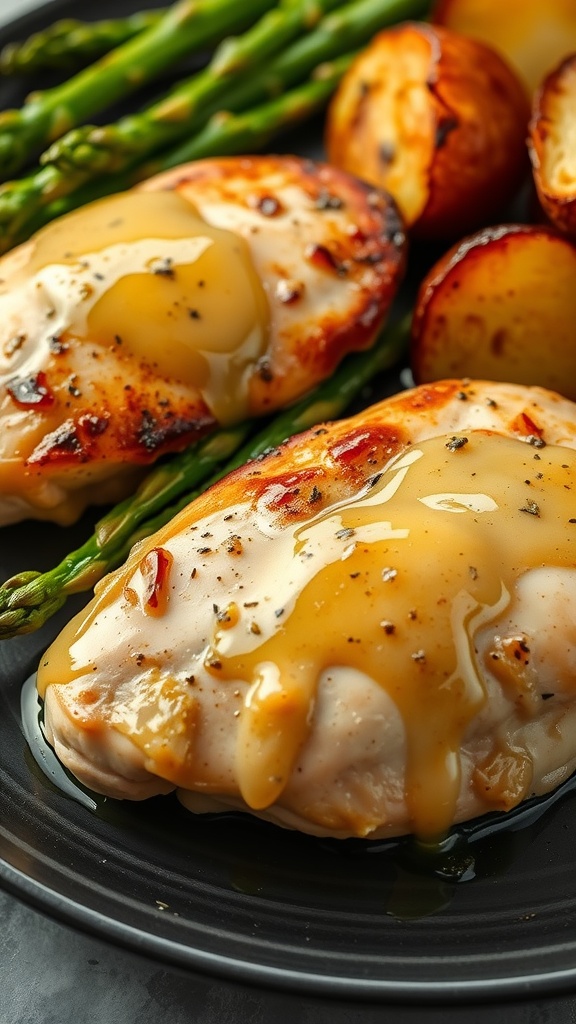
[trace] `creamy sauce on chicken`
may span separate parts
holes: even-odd
[[[26,383],[38,370],[39,351],[49,352],[51,348],[89,343],[114,349],[120,347],[164,375],[197,387],[220,422],[236,421],[248,415],[248,369],[263,352],[267,344],[269,312],[265,291],[252,263],[247,244],[238,233],[209,225],[186,199],[177,192],[128,192],[97,202],[50,225],[38,233],[32,241],[0,261],[0,376],[17,408],[28,402],[33,409],[33,396],[26,391]]]
[[[88,733],[110,725],[142,748],[151,770],[187,790],[211,791],[213,781],[195,752],[203,731],[200,696],[203,687],[237,695],[235,777],[220,788],[240,795],[247,806],[259,810],[281,800],[291,772],[307,742],[321,675],[343,669],[369,677],[384,691],[401,716],[406,742],[405,798],[412,830],[426,836],[438,834],[452,823],[461,783],[459,750],[486,700],[486,675],[492,673],[522,694],[531,654],[522,639],[506,645],[498,641],[498,623],[514,613],[518,580],[541,567],[573,571],[576,561],[576,452],[560,446],[537,447],[515,438],[471,430],[466,435],[434,437],[410,446],[356,495],[300,519],[295,527],[278,526],[272,510],[274,494],[266,490],[255,507],[247,502],[197,521],[194,504],[132,555],[127,565],[100,584],[95,601],[63,631],[41,664],[37,683],[42,697],[49,686],[74,688],[66,697],[68,710]],[[521,799],[530,783],[529,758],[502,743],[482,768],[484,780],[504,773],[508,790]]]

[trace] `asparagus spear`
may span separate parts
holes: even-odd
[[[44,574],[33,571],[21,573],[7,581],[0,590],[0,638],[34,630],[59,609],[69,594],[89,589],[113,565],[119,560],[116,553],[124,551],[132,533],[138,524],[187,489],[203,482],[211,474],[218,463],[230,457],[246,438],[252,428],[248,423],[222,430],[191,446],[168,462],[155,467],[133,495],[116,506],[96,524],[94,534],[86,543],[66,557],[56,568]]]
[[[371,349],[348,356],[333,376],[321,384],[308,396],[278,416],[233,456],[219,465],[229,446],[233,452],[249,429],[246,425],[221,431],[154,470],[132,498],[127,499],[100,520],[92,536],[83,546],[66,556],[58,566],[42,574],[33,571],[23,572],[5,582],[0,588],[0,640],[37,630],[63,605],[70,594],[88,590],[107,572],[123,561],[134,543],[154,532],[203,490],[243,463],[277,447],[290,436],[323,421],[338,417],[379,373],[393,365],[405,350],[409,331],[410,318],[405,318],[392,329],[385,331]],[[165,506],[179,494],[177,504]]]
[[[215,53],[208,67],[182,83],[165,97],[142,112],[123,117],[117,123],[104,126],[85,125],[74,129],[55,141],[41,157],[42,165],[53,165],[64,175],[81,171],[99,174],[116,172],[131,162],[201,129],[209,116],[220,108],[223,96],[229,109],[239,109],[234,100],[234,92],[246,72],[257,73],[260,65],[305,31],[317,24],[323,15],[342,4],[345,0],[316,0],[312,6],[309,0],[280,0],[279,6],[268,12],[242,36],[225,40]],[[257,102],[262,98],[259,87],[250,91]]]
[[[0,178],[15,173],[40,150],[63,133],[154,79],[164,69],[171,68],[189,53],[210,44],[253,19],[272,6],[272,0],[189,0],[177,0],[154,25],[61,85],[45,91],[31,94],[22,108],[0,112]]]
[[[325,106],[345,71],[352,61],[354,54],[345,54],[338,59],[320,66],[310,79],[279,97],[239,114],[223,111],[214,114],[199,133],[171,153],[168,161],[164,159],[142,166],[137,173],[138,178],[147,178],[153,173],[188,161],[215,155],[228,155],[255,151],[263,148],[279,133],[311,117]]]
[[[153,174],[193,159],[215,155],[222,155],[254,151],[262,148],[281,132],[302,122],[323,109],[354,54],[347,54],[334,61],[319,66],[311,78],[278,98],[236,115],[225,111],[213,115],[200,133],[161,158],[144,165],[139,165],[131,174],[100,178],[70,195],[54,201],[37,213],[36,217],[26,222],[25,230],[12,239],[12,244],[21,241],[51,221],[87,203],[103,197],[111,192],[118,192]]]
[[[162,9],[138,12],[127,17],[90,22],[69,18],[59,20],[21,42],[7,43],[0,52],[0,74],[7,76],[19,74],[35,74],[45,71],[57,70],[73,72],[98,59],[157,23],[166,10]]]
[[[321,20],[316,29],[286,48],[283,54],[269,62],[266,68],[248,76],[229,76],[227,90],[210,101],[210,68],[196,75],[172,92],[171,100],[103,129],[93,129],[77,148],[70,147],[65,171],[49,163],[35,173],[0,187],[0,253],[23,240],[48,221],[91,200],[126,188],[157,171],[170,168],[192,157],[195,147],[194,130],[220,111],[246,111],[302,81],[319,65],[365,44],[377,30],[394,21],[425,14],[430,5],[429,0],[356,0]],[[142,162],[145,156],[160,153],[169,141],[190,140],[148,164]],[[206,156],[220,153],[216,118],[211,127],[214,148],[203,151]],[[91,163],[100,175],[107,164],[117,169],[114,175],[94,181]],[[186,115],[189,89],[192,97],[190,116]]]

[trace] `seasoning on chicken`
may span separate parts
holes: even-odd
[[[331,373],[345,352],[369,347],[382,325],[405,268],[405,238],[396,208],[388,196],[329,166],[293,157],[264,156],[207,160],[177,168],[132,191],[96,202],[53,223],[0,261],[0,524],[28,517],[71,523],[90,502],[105,503],[128,493],[145,466],[167,452],[179,450],[218,426],[273,411],[297,398]]]
[[[525,798],[554,788],[576,768],[576,405],[549,391],[517,385],[454,380],[427,385],[396,395],[352,418],[313,429],[223,480],[133,551],[126,565],[99,583],[93,602],[67,626],[41,662],[38,677],[48,737],[64,764],[87,786],[114,797],[137,799],[175,789],[193,811],[234,807],[313,834],[378,838],[411,832],[430,838],[458,822],[492,810],[509,810]]]

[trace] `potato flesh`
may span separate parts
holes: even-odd
[[[574,345],[574,324],[576,320],[576,246],[545,228],[507,226],[479,234],[441,260],[421,285],[414,318],[412,360],[415,379],[420,383],[459,375],[545,386],[576,400],[576,349]]]
[[[492,45],[510,62],[524,82],[530,94],[537,88],[544,76],[567,54],[576,49],[576,4],[572,0],[513,0],[451,0],[439,0],[432,11],[432,21]]]
[[[413,236],[429,240],[453,240],[483,225],[495,222],[517,190],[529,168],[525,140],[530,108],[521,82],[498,54],[484,44],[451,31],[421,23],[405,23],[379,33],[354,62],[332,100],[327,116],[326,145],[330,163],[392,193]]]
[[[544,99],[548,128],[542,149],[541,168],[542,179],[552,191],[560,195],[576,196],[576,58],[565,64],[552,81]]]
[[[344,99],[350,119],[361,131],[351,132],[346,141],[346,164],[350,172],[375,183],[384,175],[386,187],[396,199],[408,225],[417,220],[428,200],[428,166],[432,159],[434,148],[434,118],[431,111],[429,91],[426,85],[430,64],[430,46],[423,36],[413,33],[402,37],[406,44],[397,48],[394,37],[386,40],[382,37],[382,45],[367,51],[363,59],[361,79],[357,86],[360,95],[356,108]],[[380,140],[380,146],[366,147],[366,137]],[[338,166],[339,155],[334,152],[335,161]],[[339,149],[335,140],[333,150]]]

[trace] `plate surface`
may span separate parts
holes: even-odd
[[[480,824],[438,860],[406,843],[389,846],[313,840],[235,815],[199,819],[183,811],[171,796],[132,806],[109,800],[91,806],[60,791],[37,765],[23,735],[20,710],[21,686],[34,670],[42,650],[81,601],[75,601],[40,633],[0,644],[0,880],[13,894],[64,922],[172,965],[273,987],[344,996],[428,1002],[488,998],[565,990],[576,982],[576,874],[573,854],[576,844],[576,804],[569,787],[551,800],[544,814],[540,805],[522,811],[505,830]],[[4,530],[0,537],[0,579],[24,568],[47,568],[85,538],[93,522],[88,516],[72,530],[30,523]],[[55,0],[0,31],[0,44],[28,33],[57,18],[77,13],[77,4]],[[103,17],[149,5],[137,0],[86,0],[81,15]],[[0,88],[0,106],[20,104],[23,93],[18,85],[4,83]]]

